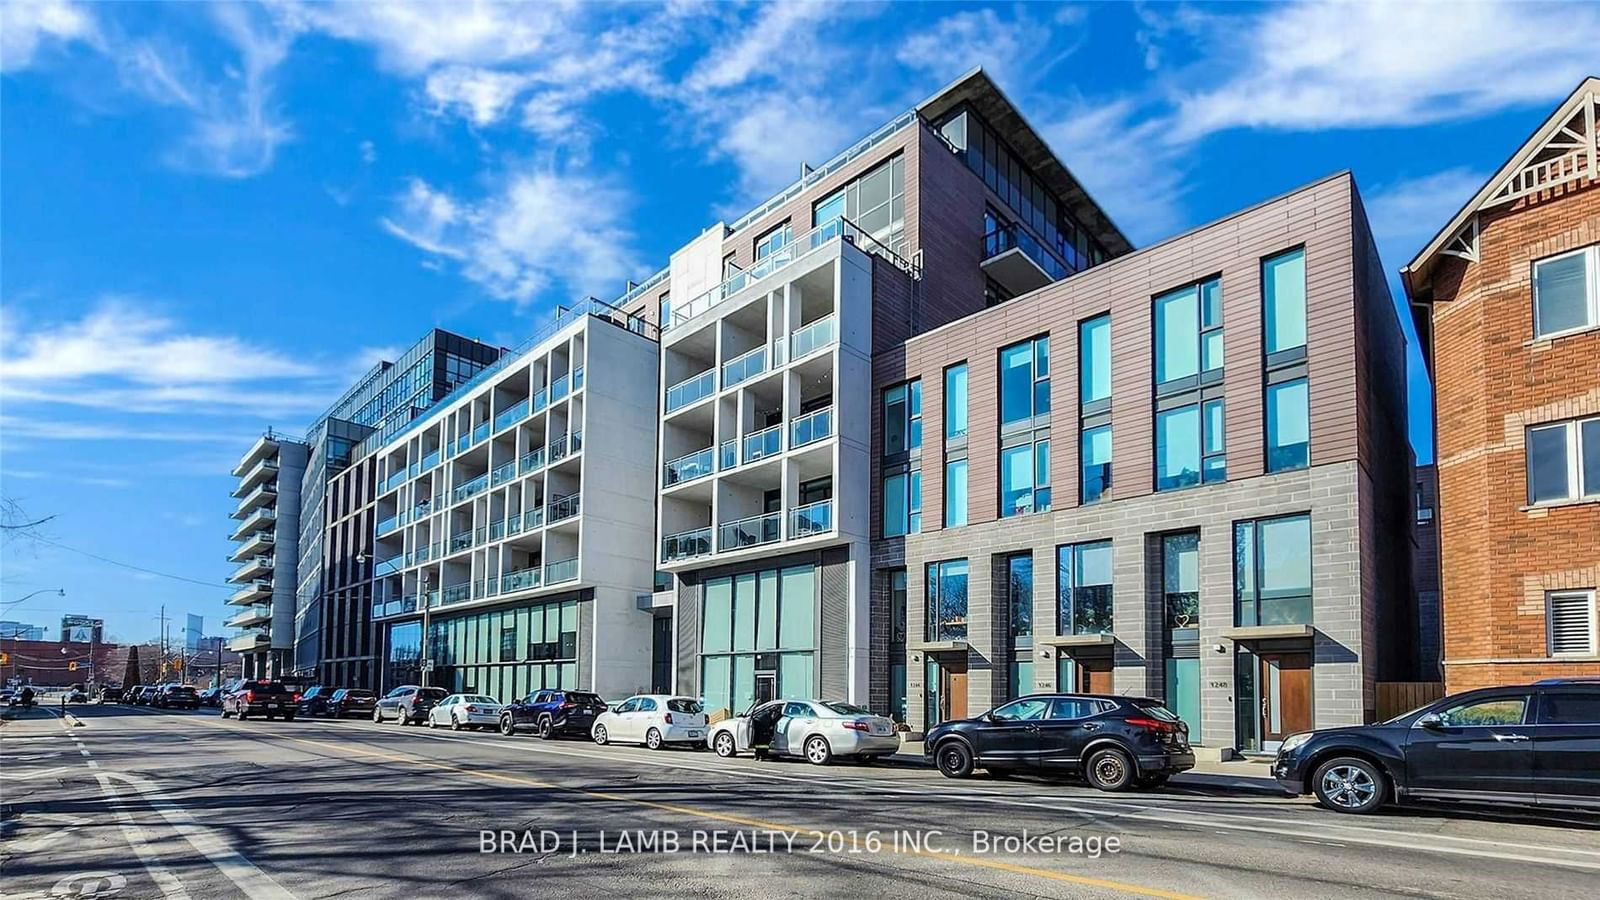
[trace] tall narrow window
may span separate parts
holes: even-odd
[[[1010,663],[1009,667],[1008,692],[1012,698],[1032,692],[1034,677],[1032,650],[1034,642],[1033,607],[1033,562],[1031,553],[1021,553],[1006,558]]]
[[[945,468],[944,493],[945,510],[944,526],[948,528],[967,524],[967,480],[968,464],[966,458],[947,461]]]
[[[1058,633],[1064,635],[1110,633],[1113,627],[1113,591],[1112,543],[1108,541],[1060,546],[1057,552],[1057,616]]]
[[[945,388],[944,399],[945,437],[951,439],[965,436],[967,432],[967,367],[965,363],[951,366],[945,370],[944,382]]]
[[[1047,511],[1050,507],[1049,468],[1049,439],[1044,439],[1006,448],[1001,451],[1001,518],[1036,512]]]
[[[928,564],[926,571],[926,621],[925,640],[936,642],[966,640],[968,633],[968,562],[964,559]]]
[[[1044,336],[1002,349],[1000,353],[1001,422],[1003,427],[1026,422],[1049,412],[1048,336]]]
[[[1263,262],[1263,290],[1266,352],[1270,354],[1306,345],[1306,278],[1304,249],[1297,249],[1269,258]]]
[[[1309,515],[1303,514],[1236,523],[1234,557],[1235,618],[1238,626],[1312,624],[1311,524]]]
[[[1081,492],[1081,502],[1086,504],[1098,501],[1109,491],[1111,484],[1112,436],[1110,426],[1106,425],[1084,430],[1082,437],[1080,460],[1082,477]]]
[[[890,608],[890,632],[889,636],[890,680],[889,714],[895,721],[903,723],[907,721],[906,656],[907,632],[907,574],[905,569],[899,568],[887,572],[887,584]]]
[[[884,455],[891,456],[920,448],[922,435],[921,387],[919,379],[886,389],[883,393]]]
[[[1204,373],[1216,372],[1222,368],[1221,279],[1213,278],[1160,295],[1154,300],[1156,380],[1158,387],[1186,381]]]
[[[1156,420],[1156,489],[1160,492],[1200,484],[1202,427],[1199,406],[1193,404],[1158,413]]]
[[[881,534],[885,537],[892,537],[919,532],[921,523],[921,470],[903,468],[886,474],[883,480],[882,503],[883,517]]]
[[[1600,262],[1600,246],[1592,246],[1534,262],[1533,266],[1534,320],[1534,337],[1544,337],[1565,332],[1600,326]]]
[[[1272,472],[1303,468],[1309,465],[1309,405],[1308,382],[1304,377],[1269,385],[1266,393],[1267,419],[1267,471]]]
[[[1109,398],[1111,393],[1110,317],[1108,313],[1080,323],[1080,403],[1088,403]]]

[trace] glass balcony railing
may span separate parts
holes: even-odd
[[[403,468],[393,473],[385,480],[383,490],[386,492],[394,489],[404,483],[409,476],[407,471]]]
[[[467,601],[471,596],[471,583],[463,583],[443,588],[440,594],[440,605],[446,606]]]
[[[578,557],[547,563],[544,568],[544,584],[555,584],[575,580],[578,576]]]
[[[440,606],[442,602],[441,591],[436,589],[423,594],[418,598],[429,608],[434,608]]]
[[[506,531],[506,524],[503,520],[490,523],[488,527],[488,539],[492,541],[504,539]]]
[[[763,372],[767,369],[767,356],[766,347],[762,346],[747,352],[722,365],[722,388],[727,389]]]
[[[568,375],[563,375],[553,380],[550,386],[550,403],[558,402],[566,397],[569,392],[570,379]]]
[[[376,562],[373,568],[373,576],[379,576],[397,573],[404,567],[406,561],[404,553],[396,555]]]
[[[789,539],[796,539],[832,531],[832,499],[815,502],[790,510]]]
[[[452,535],[449,539],[448,544],[450,553],[455,553],[472,547],[472,535],[470,531]]]
[[[482,544],[487,540],[489,535],[488,530],[488,526],[480,526],[473,530],[473,546]]]
[[[475,598],[485,598],[497,595],[500,591],[500,581],[497,577],[489,576],[476,583]]]
[[[493,430],[497,432],[517,423],[528,416],[530,407],[529,400],[526,398],[511,407],[503,411],[495,417]]]
[[[580,430],[574,430],[570,435],[570,451],[574,453],[583,450],[583,432]]]
[[[669,562],[710,555],[713,551],[712,538],[712,527],[705,527],[665,536],[662,542],[662,561]]]
[[[669,413],[694,403],[714,393],[716,381],[714,368],[708,370],[678,383],[667,389],[665,411]]]
[[[432,558],[435,552],[435,545],[421,545],[412,554],[413,561],[418,564],[427,562]]]
[[[505,522],[505,529],[504,533],[508,537],[519,534],[523,529],[523,518],[521,514],[508,516]]]
[[[707,448],[678,458],[668,462],[664,468],[664,486],[670,486],[704,477],[713,473],[715,460],[713,448]]]
[[[835,316],[831,315],[813,322],[796,331],[791,337],[791,346],[790,361],[797,360],[821,348],[835,343],[836,339]]]
[[[795,419],[791,424],[791,435],[790,444],[791,448],[798,448],[830,437],[833,433],[832,408],[830,406]]]
[[[782,539],[782,514],[777,512],[749,517],[720,525],[718,533],[717,550],[721,552],[747,547],[777,542]]]
[[[728,440],[721,444],[719,450],[719,470],[729,470],[738,466],[738,440]]]
[[[781,452],[783,428],[781,423],[744,437],[742,461],[746,464]]]
[[[535,393],[533,400],[533,410],[535,413],[543,411],[548,407],[550,400],[548,388],[542,388]]]
[[[522,519],[523,530],[530,530],[543,526],[545,519],[544,510],[542,506],[526,510],[523,514]]]
[[[376,536],[381,537],[393,532],[401,525],[400,518],[398,515],[392,515],[378,521],[375,526],[375,532]]]
[[[547,452],[548,461],[553,464],[566,457],[569,452],[569,443],[568,436],[562,435],[550,441],[546,448]]]
[[[574,517],[580,513],[580,494],[576,492],[554,499],[549,506],[549,522],[553,523]]]
[[[489,486],[489,473],[484,473],[456,487],[452,496],[452,502],[460,502],[486,490]]]
[[[1039,266],[1053,280],[1061,280],[1074,271],[1030,234],[1015,224],[1001,226],[985,234],[983,238],[983,259],[987,260],[1013,249],[1019,249]]]
[[[410,520],[416,521],[430,514],[433,509],[433,503],[431,499],[422,501],[414,505],[410,512]]]
[[[517,476],[518,470],[518,466],[517,461],[513,460],[495,468],[491,474],[491,486],[497,486],[513,479]]]
[[[421,467],[419,463],[412,463],[407,470],[407,478],[413,478],[420,474],[421,471]]]
[[[519,472],[524,475],[544,465],[545,457],[545,448],[541,447],[524,454],[519,461]]]
[[[575,392],[583,388],[585,379],[585,367],[579,366],[572,371],[572,391]]]
[[[540,586],[542,582],[542,567],[535,566],[530,568],[506,573],[500,578],[500,589],[503,594],[532,588]]]
[[[421,462],[421,471],[426,471],[431,469],[438,465],[441,458],[441,454],[440,450],[437,449],[424,456]]]
[[[471,436],[473,445],[487,439],[491,432],[491,428],[490,423],[485,422],[475,427]]]

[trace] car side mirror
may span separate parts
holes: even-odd
[[[1427,729],[1438,729],[1443,727],[1445,723],[1441,716],[1435,713],[1431,713],[1425,715],[1418,719],[1416,724],[1421,727]]]

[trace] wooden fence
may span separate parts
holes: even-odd
[[[1444,695],[1444,686],[1442,682],[1376,682],[1376,714],[1379,722],[1403,714],[1440,698]]]

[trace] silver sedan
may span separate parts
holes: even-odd
[[[716,723],[708,733],[707,743],[720,757],[727,758],[748,751],[759,757],[770,755],[799,756],[816,765],[825,765],[836,757],[852,757],[866,761],[899,751],[900,739],[894,721],[863,708],[841,701],[776,700],[755,705],[744,714]]]
[[[429,710],[426,721],[429,728],[447,726],[455,730],[466,728],[496,728],[503,705],[492,697],[473,694],[452,694],[443,699]]]

